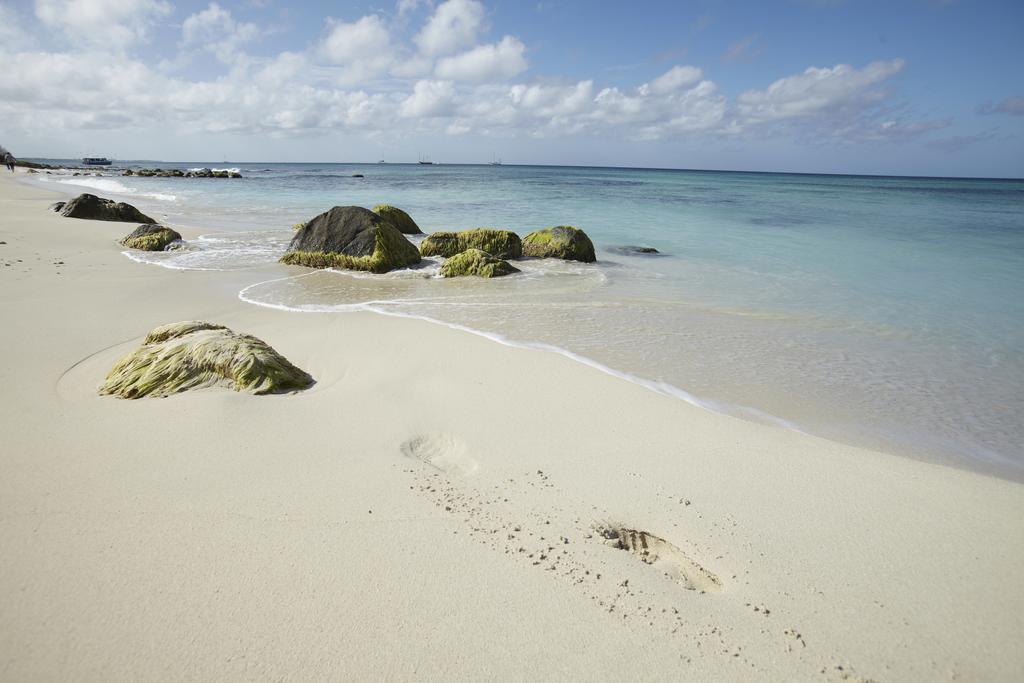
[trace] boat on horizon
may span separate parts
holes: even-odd
[[[502,165],[502,161],[501,158],[496,158],[493,154],[492,157],[492,161],[488,164],[494,166],[498,166]]]
[[[112,160],[104,157],[86,157],[82,158],[83,165],[102,166],[108,166],[112,164]]]
[[[429,158],[431,157],[427,156],[421,155],[418,162],[419,164],[428,165],[432,165],[434,162]]]

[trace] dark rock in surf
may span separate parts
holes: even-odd
[[[509,275],[520,271],[509,263],[479,249],[472,248],[446,259],[440,270],[440,274],[445,278],[465,276],[475,276],[488,278]]]
[[[119,241],[122,245],[130,248],[149,251],[163,251],[171,244],[182,239],[180,234],[168,227],[156,224],[144,224]]]
[[[557,258],[565,260],[574,260],[588,263],[596,261],[596,256],[593,244],[584,231],[571,226],[556,226],[542,229],[529,234],[522,239],[523,255],[544,258]]]
[[[388,204],[379,204],[372,209],[373,212],[379,215],[398,229],[402,234],[422,234],[422,230],[409,214],[403,210]]]
[[[297,230],[281,262],[292,265],[300,265],[315,268],[327,268],[334,267],[380,273],[416,264],[421,260],[419,250],[391,223],[372,211],[356,206],[336,206],[310,220]]]

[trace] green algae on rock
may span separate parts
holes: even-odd
[[[372,209],[373,212],[379,215],[394,226],[403,234],[422,234],[422,231],[408,213],[401,209],[387,204],[379,204]]]
[[[141,225],[128,235],[120,240],[120,244],[130,248],[149,251],[161,251],[165,249],[171,244],[182,239],[180,234],[171,228],[157,224]]]
[[[99,197],[88,193],[84,193],[66,202],[59,210],[61,216],[84,219],[152,224],[157,222],[129,204]]]
[[[149,396],[162,397],[191,389],[224,386],[236,391],[257,394],[278,393],[305,389],[313,383],[312,377],[292,364],[263,341],[255,337],[234,332],[224,326],[198,321],[185,321],[162,326],[151,331],[141,346],[114,365],[99,390],[100,394],[132,399]]]
[[[381,273],[416,264],[421,260],[419,250],[401,234],[397,228],[377,214],[361,207],[351,206],[337,206],[315,217],[298,229],[289,246],[288,251],[281,259],[281,263],[317,268],[341,268]]]
[[[506,261],[499,259],[480,249],[470,248],[463,252],[447,258],[441,267],[440,274],[444,277],[475,276],[490,278],[508,275],[520,271]]]
[[[544,258],[550,257],[568,260],[574,260],[588,263],[596,261],[595,249],[589,237],[581,230],[572,226],[556,226],[542,229],[531,233],[523,238],[523,255]]]
[[[470,249],[479,249],[500,259],[510,259],[519,258],[522,254],[522,243],[518,235],[512,231],[487,228],[479,228],[457,232],[434,232],[424,239],[420,246],[420,253],[424,256],[440,256],[448,258]]]

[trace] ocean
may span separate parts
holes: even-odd
[[[1024,181],[815,175],[607,168],[391,164],[230,164],[145,162],[134,166],[170,168],[234,167],[243,179],[121,178],[119,169],[96,169],[103,176],[36,175],[33,182],[74,194],[86,191],[131,202],[163,222],[201,231],[189,250],[125,256],[160,267],[236,271],[274,263],[286,249],[294,225],[336,205],[391,203],[408,211],[425,232],[492,227],[526,233],[548,225],[575,225],[588,232],[599,253],[595,265],[534,259],[517,263],[523,274],[492,280],[438,278],[439,259],[426,259],[420,267],[381,275],[280,267],[279,278],[255,278],[239,295],[250,304],[330,315],[360,310],[423,318],[488,336],[502,343],[543,347],[709,409],[872,448],[1024,481]],[[622,246],[656,247],[657,256],[620,252]]]

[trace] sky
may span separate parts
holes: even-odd
[[[379,0],[368,2],[265,0],[0,0],[0,143],[20,157],[71,158],[89,156],[176,161],[412,162],[425,155],[437,163],[548,164],[907,175],[1024,177],[1024,1],[948,0],[690,0]]]

